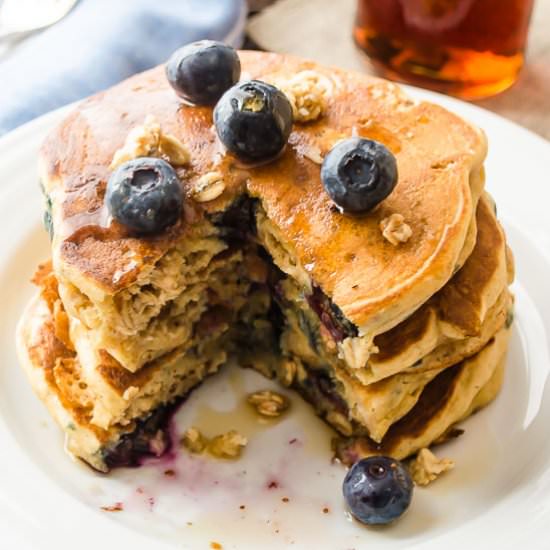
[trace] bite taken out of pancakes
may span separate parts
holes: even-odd
[[[269,162],[246,165],[222,147],[214,129],[212,108],[181,103],[166,80],[163,66],[152,69],[82,102],[45,141],[40,154],[40,174],[52,221],[52,260],[34,278],[40,290],[21,320],[17,337],[21,360],[34,388],[66,433],[68,450],[101,471],[133,462],[136,448],[158,450],[166,440],[159,423],[166,411],[232,358],[294,388],[351,443],[341,448],[365,455],[387,451],[402,459],[441,439],[454,424],[495,397],[501,381],[513,299],[507,287],[513,278],[513,262],[489,196],[484,192],[486,141],[481,130],[435,104],[412,100],[396,85],[373,77],[326,67],[292,57],[260,52],[239,52],[244,76],[278,84],[303,73],[324,83],[326,100],[320,117],[305,123],[296,119],[285,150]],[[111,217],[105,201],[106,187],[129,136],[138,133],[151,122],[186,150],[185,162],[173,166],[185,195],[181,220],[156,235],[138,235]],[[395,158],[399,180],[390,195],[368,213],[349,215],[337,209],[322,185],[320,164],[337,143],[354,135],[381,142]],[[393,242],[383,231],[384,221],[396,216],[408,225],[408,238]],[[204,178],[217,182],[219,192],[209,200],[198,200],[197,185]]]
[[[212,127],[211,108],[182,105],[165,79],[163,66],[137,76],[84,102],[45,140],[40,161],[42,182],[53,208],[53,266],[63,288],[71,288],[64,299],[71,315],[86,323],[84,309],[98,312],[94,323],[95,339],[132,371],[155,357],[155,352],[145,353],[137,363],[116,350],[116,342],[101,343],[114,333],[120,341],[144,339],[141,325],[132,326],[129,334],[119,329],[127,295],[138,295],[146,285],[156,285],[149,277],[165,255],[196,233],[200,218],[225,210],[241,193],[258,199],[294,261],[325,292],[367,340],[399,323],[446,283],[473,244],[471,225],[482,186],[486,139],[478,129],[437,105],[410,100],[396,85],[368,76],[323,67],[291,57],[264,53],[240,52],[243,73],[252,78],[280,80],[303,71],[316,71],[333,83],[324,115],[317,121],[295,125],[285,152],[275,161],[256,167],[243,166],[229,155],[222,155]],[[133,127],[140,125],[151,114],[166,132],[180,140],[190,152],[190,166],[182,174],[183,189],[190,194],[198,176],[216,171],[222,174],[225,190],[216,200],[201,204],[189,202],[182,222],[155,237],[136,239],[121,225],[108,220],[103,200],[111,161]],[[354,133],[383,142],[397,158],[400,180],[393,193],[368,216],[343,216],[336,211],[321,185],[319,165],[309,159],[306,152],[312,148],[324,155],[337,141]],[[395,212],[403,215],[413,232],[410,240],[396,250],[380,233],[379,222]],[[154,307],[144,321],[152,322],[158,313]],[[163,297],[160,309],[171,301]],[[169,350],[157,349],[157,357]]]

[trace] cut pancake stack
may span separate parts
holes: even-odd
[[[374,338],[374,349],[364,367],[354,368],[344,352],[339,359],[331,359],[323,345],[308,337],[300,327],[300,318],[307,317],[297,309],[290,308],[288,330],[283,336],[283,350],[297,358],[299,373],[294,383],[298,389],[315,402],[318,408],[343,434],[359,436],[359,441],[352,441],[361,455],[384,453],[402,459],[445,436],[455,423],[493,399],[500,388],[514,302],[507,286],[513,280],[513,261],[489,197],[484,194],[477,207],[477,240],[474,249],[463,266],[440,291],[398,325]],[[334,380],[328,393],[322,379],[327,374]],[[316,370],[301,365],[315,364],[320,380],[316,380]],[[320,324],[313,315],[305,323]],[[349,440],[342,445],[350,447]]]
[[[53,228],[52,261],[43,265],[34,278],[41,291],[28,307],[19,326],[18,343],[22,362],[34,388],[66,433],[68,450],[99,470],[137,463],[141,456],[162,454],[169,442],[162,428],[171,407],[232,357],[295,389],[345,437],[337,448],[344,459],[384,452],[400,460],[450,435],[453,425],[493,399],[500,386],[511,320],[513,264],[490,197],[483,191],[486,142],[479,130],[438,106],[412,101],[393,84],[361,75],[320,67],[305,61],[271,54],[240,52],[245,74],[278,83],[307,71],[327,84],[326,110],[318,121],[296,125],[283,155],[265,166],[244,166],[221,150],[211,130],[211,108],[181,105],[166,82],[161,66],[84,102],[46,141],[41,156],[41,174]],[[108,218],[103,199],[112,159],[130,131],[151,115],[190,150],[191,165],[177,170],[187,197],[182,220],[159,236],[139,238]],[[398,158],[399,182],[391,196],[366,216],[346,216],[335,210],[321,186],[318,161],[340,138],[357,134],[383,142]],[[401,214],[413,232],[409,241],[394,245],[385,238],[379,224],[393,214]],[[194,200],[193,189],[200,177],[214,173],[224,182],[224,192],[207,202]]]

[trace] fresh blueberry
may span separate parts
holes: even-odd
[[[143,157],[126,162],[115,170],[108,181],[106,196],[106,203],[110,212],[115,220],[135,231],[144,234],[158,233],[167,227],[174,224],[180,217],[183,205],[183,196],[179,180],[172,166],[162,159],[151,157]]]
[[[321,170],[321,178],[326,191],[336,205],[346,212],[353,213],[359,213],[371,210],[391,193],[396,185],[398,176],[396,160],[392,153],[382,144],[377,141],[355,137],[340,141],[325,157]]]
[[[275,87],[262,81],[252,80],[238,84],[227,91],[222,97],[216,106],[214,112],[214,121],[218,136],[227,149],[246,162],[252,162],[266,160],[274,157],[281,152],[288,140],[292,127],[292,109],[289,101],[285,95]]]
[[[208,40],[204,40],[186,45],[174,52],[166,64],[166,71],[167,79],[178,95],[186,101],[198,105],[214,105],[224,93],[239,80],[241,71],[240,61],[236,51],[231,47],[219,42]]]
[[[351,468],[344,479],[343,488],[344,497],[353,516],[360,521],[368,525],[387,524],[399,517],[406,511],[410,504],[413,491],[413,483],[407,470],[401,463],[389,457],[381,456],[375,456],[358,461]]]

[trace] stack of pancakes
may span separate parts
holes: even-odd
[[[99,470],[136,462],[140,454],[161,454],[169,442],[161,426],[172,405],[233,357],[296,390],[343,435],[342,454],[361,456],[382,452],[400,459],[447,437],[454,424],[494,398],[500,386],[511,320],[513,263],[491,199],[483,190],[486,143],[482,132],[439,106],[411,100],[396,85],[371,77],[318,66],[310,62],[274,54],[240,52],[245,76],[279,83],[307,71],[327,83],[326,109],[317,121],[295,125],[285,152],[271,163],[245,167],[221,149],[212,129],[212,108],[182,105],[165,80],[163,67],[141,74],[82,103],[49,137],[42,148],[40,167],[52,236],[52,261],[41,265],[34,279],[41,289],[22,317],[17,336],[21,359],[34,388],[66,433],[68,450]],[[182,220],[159,235],[140,238],[109,218],[103,199],[113,157],[131,130],[153,115],[165,131],[178,139],[190,150],[190,165],[178,169],[186,199]],[[356,134],[384,143],[396,156],[400,178],[394,192],[374,210],[363,216],[345,216],[335,208],[321,186],[319,161],[339,140]],[[195,202],[193,190],[199,178],[214,171],[223,176],[224,193],[209,202]],[[409,241],[394,245],[384,237],[379,224],[393,214],[400,214],[413,231]]]

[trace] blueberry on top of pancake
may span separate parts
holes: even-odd
[[[180,184],[176,173],[172,166],[162,159],[144,157],[131,160],[118,167],[109,178],[105,199],[110,212],[117,221],[140,234],[158,233],[179,220],[183,205],[183,199]]]
[[[395,157],[383,144],[376,141],[362,138],[349,138],[338,143],[327,155],[324,160],[321,171],[321,178],[326,191],[336,204],[343,212],[358,213],[367,212],[376,206],[392,192],[397,182],[397,168]]]
[[[264,161],[272,159],[282,151],[286,144],[292,128],[292,108],[289,101],[283,93],[274,86],[258,80],[251,80],[234,86],[224,94],[214,109],[214,121],[217,133],[222,143],[234,154],[240,159],[246,162]]]
[[[232,47],[222,43],[210,40],[201,40],[184,46],[173,53],[166,65],[166,75],[170,84],[179,96],[190,103],[198,105],[214,105],[226,90],[238,82],[241,72],[240,60],[237,53]]]

